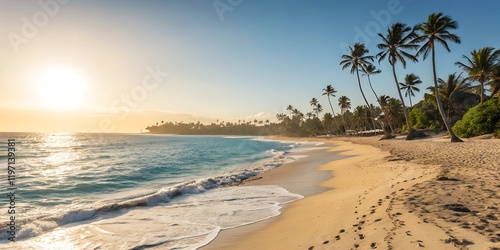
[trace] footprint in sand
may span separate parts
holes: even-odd
[[[425,247],[425,245],[424,245],[422,240],[417,240],[419,247]]]

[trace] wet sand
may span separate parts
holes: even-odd
[[[248,226],[224,231],[204,249],[423,249],[500,249],[500,201],[499,197],[500,185],[500,142],[496,140],[467,140],[463,143],[453,144],[442,138],[435,138],[413,141],[405,141],[401,138],[379,142],[377,136],[367,138],[313,139],[328,142],[333,151],[342,151],[342,160],[335,152],[312,154],[307,158],[308,165],[298,159],[293,167],[286,165],[263,175],[261,179],[245,184],[250,185],[272,184],[282,186],[296,193],[306,189],[305,198],[287,205],[280,216]],[[314,178],[303,174],[311,172],[320,173]],[[321,160],[314,160],[322,154]]]
[[[331,172],[319,170],[318,167],[336,159],[341,159],[346,157],[331,151],[331,147],[335,145],[327,141],[324,145],[318,145],[319,149],[316,149],[304,152],[299,152],[292,154],[300,157],[292,163],[286,164],[263,174],[252,180],[244,183],[243,185],[275,185],[283,187],[293,193],[301,194],[306,197],[320,193],[331,189],[320,185],[320,183],[332,178]],[[279,216],[267,220],[244,226],[223,231],[208,245],[201,249],[232,249],[239,248],[239,241],[251,233],[259,231],[270,225],[278,220]],[[282,209],[284,210],[291,204],[285,204]],[[307,155],[307,157],[301,157],[299,156]]]

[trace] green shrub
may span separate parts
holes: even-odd
[[[409,116],[410,122],[414,128],[419,129],[429,129],[433,130],[435,129],[442,128],[442,119],[437,109],[431,102],[423,101],[411,109]]]
[[[500,98],[495,98],[487,101],[472,108],[464,115],[463,119],[457,122],[453,127],[453,131],[460,137],[469,137],[492,133],[496,134],[500,133]]]

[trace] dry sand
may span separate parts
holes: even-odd
[[[449,143],[447,139],[434,138],[421,140],[405,141],[400,138],[378,142],[379,137],[336,139],[337,140],[320,139],[333,147],[330,151],[342,151],[341,155],[350,156],[339,160],[338,154],[330,152],[332,159],[327,163],[321,163],[329,158],[327,151],[309,156],[307,171],[313,171],[315,163],[322,170],[330,171],[334,177],[320,183],[324,188],[308,193],[305,198],[288,205],[279,217],[252,225],[225,231],[204,249],[423,249],[500,249],[500,163],[500,140],[468,140],[463,143]],[[261,179],[248,185],[278,184],[293,192],[307,187],[311,188],[311,183],[322,178],[309,178],[296,166],[302,166],[298,160],[295,167],[284,166],[264,174]],[[296,177],[304,175],[304,181]],[[314,160],[320,155],[320,160]]]

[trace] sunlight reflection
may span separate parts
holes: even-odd
[[[79,157],[79,154],[72,149],[80,144],[78,139],[75,133],[52,133],[50,134],[45,134],[43,140],[44,147],[48,154],[44,161],[44,166],[43,170],[41,174],[44,176],[60,177],[61,178],[65,176],[65,173],[72,172],[79,169],[81,166],[75,166],[74,163]]]

